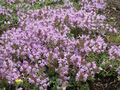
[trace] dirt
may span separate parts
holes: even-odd
[[[102,14],[106,16],[106,23],[108,23],[113,27],[115,27],[120,33],[120,0],[108,0],[107,2],[107,6],[105,10],[101,12],[103,13]]]

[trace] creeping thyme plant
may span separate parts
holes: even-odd
[[[71,88],[75,90],[85,83],[90,80],[95,81],[95,75],[98,74],[105,76],[114,75],[118,76],[118,82],[120,79],[120,47],[119,43],[120,39],[119,37],[120,35],[118,30],[105,23],[106,16],[96,13],[97,10],[104,10],[106,5],[104,0],[79,0],[78,2],[79,10],[75,8],[72,2],[73,0],[31,0],[5,0],[4,4],[5,3],[12,5],[16,5],[15,8],[19,8],[19,11],[16,11],[17,16],[17,23],[19,23],[18,27],[14,27],[14,26],[2,34],[0,38],[0,76],[1,80],[6,80],[7,85],[11,85],[12,89],[24,90],[57,90],[60,88],[69,89]],[[0,15],[5,15],[5,17],[11,17],[11,14],[6,12],[6,7],[5,9],[2,5]],[[45,4],[45,2],[50,2],[46,5],[42,8],[40,7],[33,9],[34,4],[36,6],[43,3]],[[54,9],[50,5],[58,2],[65,5],[57,5]],[[21,5],[25,5],[29,7],[29,10],[27,7],[26,14],[23,10]],[[9,24],[11,23],[4,20],[4,23]],[[19,85],[15,82],[20,81]],[[4,1],[0,0],[0,3]],[[88,88],[84,88],[87,90]],[[87,87],[89,86],[86,84]]]

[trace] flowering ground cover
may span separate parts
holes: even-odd
[[[119,90],[120,82],[120,29],[113,26],[106,20],[108,19],[105,14],[103,14],[108,6],[107,0],[0,0],[0,28],[1,32],[0,37],[0,89],[3,90]]]

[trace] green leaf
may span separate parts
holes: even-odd
[[[120,80],[120,76],[117,76],[118,80],[119,82]]]

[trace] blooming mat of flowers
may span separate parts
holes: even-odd
[[[85,82],[90,79],[94,79],[94,74],[98,73],[104,69],[103,67],[97,64],[97,60],[92,60],[88,58],[91,53],[99,54],[97,55],[107,53],[107,56],[110,62],[111,61],[120,63],[120,46],[114,45],[109,46],[107,40],[106,42],[104,37],[107,33],[117,35],[118,31],[115,29],[104,23],[105,19],[105,16],[97,14],[95,10],[101,9],[101,10],[105,9],[105,5],[103,0],[91,0],[91,2],[88,0],[83,0],[79,3],[83,6],[80,10],[76,10],[71,3],[66,3],[65,5],[56,7],[55,9],[51,9],[50,6],[45,6],[44,8],[35,10],[28,10],[28,12],[20,17],[18,21],[20,24],[18,28],[13,28],[3,33],[0,38],[0,61],[1,59],[0,76],[1,78],[6,80],[10,84],[14,84],[17,82],[21,82],[30,84],[36,86],[36,90],[46,90],[51,84],[51,79],[54,77],[57,81],[57,86],[66,87],[70,85],[69,80],[74,77],[76,83],[77,82],[81,81]],[[120,66],[118,65],[115,69],[119,77],[120,73]],[[12,4],[16,0],[5,0]],[[21,84],[19,90],[26,87]],[[37,0],[29,0],[33,3]],[[10,16],[8,13],[4,13],[5,15]],[[4,9],[0,8],[1,9],[4,11]],[[72,76],[72,72],[74,75]]]

